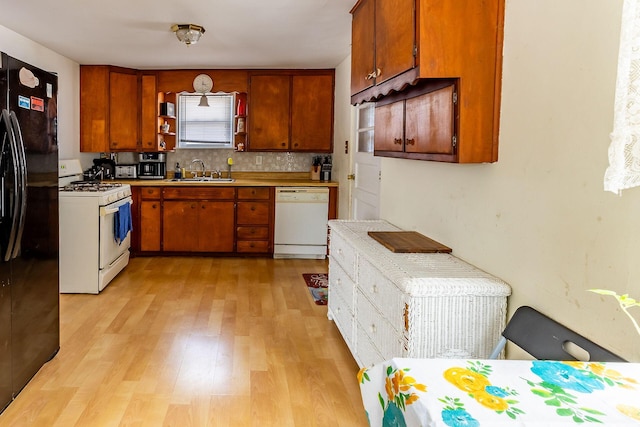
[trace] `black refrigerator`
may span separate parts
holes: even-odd
[[[0,52],[0,305],[0,412],[6,407],[45,363],[55,356],[59,348],[58,205],[57,82],[57,75],[39,69]]]

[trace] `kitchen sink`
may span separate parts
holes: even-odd
[[[174,178],[169,180],[169,181],[174,182],[233,182],[236,180],[233,178],[222,178],[202,177],[196,177],[192,178]]]

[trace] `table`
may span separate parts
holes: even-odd
[[[574,426],[589,423],[609,426],[640,426],[640,363],[615,363],[512,360],[444,359],[413,359],[395,358],[361,370],[358,375],[364,407],[371,426],[477,427],[524,426]]]

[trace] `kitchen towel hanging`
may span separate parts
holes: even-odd
[[[115,213],[114,218],[114,234],[116,242],[119,244],[126,238],[128,233],[132,230],[131,205],[130,203],[125,203],[118,208],[118,212]]]

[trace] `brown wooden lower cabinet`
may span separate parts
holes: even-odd
[[[273,253],[273,243],[274,203],[274,192],[272,187],[243,187],[238,189],[236,240],[237,238],[236,251],[239,253]]]
[[[163,251],[170,252],[234,252],[234,220],[235,188],[224,188],[165,188],[163,192],[162,235],[162,245]]]
[[[161,204],[160,200],[142,200],[140,203],[140,251],[161,251]]]
[[[210,253],[270,256],[273,252],[273,232],[275,209],[275,187],[164,187],[142,186],[132,188],[134,203],[133,212],[134,230],[132,236],[132,253],[139,255],[164,253]],[[337,187],[331,187],[329,219],[335,219],[337,214]]]
[[[132,193],[134,201],[134,211],[133,220],[136,225],[134,229],[132,242],[133,250],[157,252],[161,250],[161,240],[162,236],[161,231],[161,205],[162,189],[159,187],[144,187],[140,188],[132,188]],[[135,209],[136,203],[139,207],[138,211]]]

